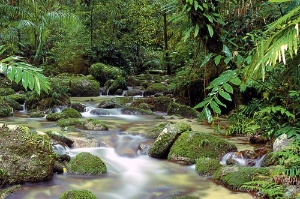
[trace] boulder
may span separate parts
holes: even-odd
[[[104,162],[98,157],[87,152],[81,152],[73,158],[71,160],[67,165],[68,172],[72,174],[85,175],[93,175],[107,173],[107,168]]]
[[[189,124],[183,123],[170,124],[172,123],[168,124],[167,124],[161,132],[153,144],[150,148],[148,152],[148,154],[150,157],[159,158],[166,158],[168,155],[169,151],[171,147],[175,141],[180,135],[183,132],[191,130],[191,126]]]
[[[194,131],[186,131],[179,136],[172,146],[168,155],[168,159],[174,162],[185,164],[194,164],[198,158],[202,158],[203,157],[208,158],[213,158],[219,160],[227,153],[237,151],[237,147],[223,138],[214,135],[210,133],[206,133]]]
[[[288,139],[287,134],[283,134],[278,137],[276,139],[273,144],[273,151],[275,152],[280,151],[284,148],[290,144],[293,139],[294,138],[289,138]]]
[[[51,145],[49,136],[45,134],[33,132],[29,132],[29,128],[22,126],[0,124],[0,184],[3,185],[20,184],[30,182],[40,182],[51,179],[53,174],[53,168],[55,160],[55,154],[53,150]]]

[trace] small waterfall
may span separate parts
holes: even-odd
[[[263,160],[265,156],[265,155],[257,159],[251,159],[243,157],[243,156],[241,153],[237,152],[230,152],[226,154],[222,157],[222,158],[220,162],[221,165],[238,165],[243,166],[256,167],[260,167]]]
[[[20,112],[25,113],[27,113],[27,110],[25,102],[23,102],[25,103],[21,105],[22,109]]]

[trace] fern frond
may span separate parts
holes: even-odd
[[[265,32],[266,35],[270,34],[267,40],[259,42],[251,63],[248,67],[244,76],[245,80],[253,78],[257,79],[261,75],[262,79],[265,80],[265,73],[266,67],[270,65],[274,67],[278,62],[282,62],[286,65],[286,53],[288,53],[290,58],[293,58],[293,55],[297,54],[299,38],[299,27],[298,25],[300,21],[299,13],[300,11],[300,5],[294,9],[273,23],[272,23]]]

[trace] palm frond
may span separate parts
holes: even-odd
[[[244,76],[244,80],[253,78],[257,79],[260,75],[264,81],[266,68],[268,66],[276,67],[275,66],[278,62],[282,62],[286,65],[286,53],[288,53],[289,57],[293,58],[294,55],[297,54],[299,38],[299,27],[298,25],[300,21],[299,13],[300,11],[300,5],[276,21],[271,24],[265,32],[265,34],[270,36],[267,39],[258,43],[256,50],[251,63],[248,67],[246,71]]]

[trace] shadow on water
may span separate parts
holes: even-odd
[[[108,170],[108,174],[93,176],[81,176],[71,175],[67,173],[61,174],[55,174],[50,181],[39,183],[32,183],[25,184],[21,190],[6,199],[58,199],[63,192],[73,189],[87,189],[93,192],[97,198],[108,199],[161,199],[170,198],[176,196],[195,196],[204,199],[252,199],[251,194],[233,192],[215,183],[209,179],[199,176],[195,170],[195,165],[188,166],[176,164],[165,160],[155,159],[148,156],[137,153],[131,157],[122,155],[122,151],[129,149],[129,148],[137,152],[139,143],[145,142],[150,140],[142,136],[140,132],[150,130],[153,126],[165,120],[158,120],[148,116],[127,116],[115,114],[106,116],[97,116],[98,119],[107,122],[111,131],[98,131],[94,132],[90,131],[84,131],[80,132],[81,136],[88,136],[96,138],[100,142],[104,139],[109,139],[112,143],[110,147],[99,147],[87,148],[65,149],[67,154],[73,157],[81,152],[89,152],[101,158],[107,166]],[[34,119],[23,116],[5,118],[5,122],[9,123],[25,125],[37,130],[44,131],[51,129],[61,131],[53,122],[49,122],[44,118]],[[84,113],[85,117],[90,117],[88,113]]]

